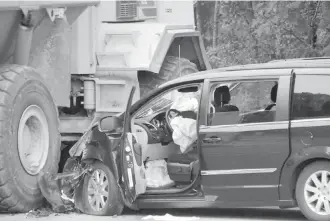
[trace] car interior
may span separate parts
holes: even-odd
[[[162,192],[162,190],[167,190],[167,192],[185,190],[196,180],[199,173],[199,157],[197,151],[197,141],[191,144],[186,152],[182,152],[179,145],[175,143],[172,137],[173,131],[171,124],[171,120],[178,115],[189,119],[197,120],[198,112],[190,111],[182,111],[171,109],[171,107],[177,98],[184,96],[187,94],[197,94],[201,91],[199,85],[192,86],[187,86],[176,89],[174,91],[166,92],[152,99],[134,115],[133,114],[131,123],[132,132],[136,135],[137,141],[141,146],[142,152],[142,160],[146,166],[148,162],[159,160],[165,160],[167,165],[167,172],[172,182],[168,185],[160,187],[147,187],[146,193],[153,193]],[[199,104],[200,95],[197,99]]]
[[[259,110],[247,112],[242,112],[238,107],[231,103],[231,91],[235,88],[239,87],[239,83],[230,85],[226,84],[216,84],[211,88],[211,92],[215,96],[210,98],[210,109],[208,117],[208,125],[212,126],[215,125],[229,125],[245,123],[266,122],[274,121],[272,120],[275,119],[276,100],[277,96],[278,83],[276,82],[271,89],[270,97],[271,101],[265,108]]]
[[[141,159],[146,170],[149,162],[160,160],[166,161],[166,172],[172,182],[155,187],[147,186],[145,194],[170,193],[177,193],[189,189],[197,181],[200,170],[200,163],[197,146],[197,136],[186,151],[181,150],[179,145],[173,140],[173,129],[170,122],[177,116],[197,120],[198,115],[198,111],[182,110],[173,109],[173,105],[177,99],[188,94],[192,95],[198,99],[198,105],[200,101],[200,96],[196,95],[201,91],[199,85],[181,87],[164,93],[152,99],[132,116],[131,127],[138,143],[141,147]],[[276,82],[271,90],[271,103],[261,110],[245,113],[240,113],[239,107],[231,103],[231,90],[237,86],[237,84],[216,84],[210,89],[214,96],[210,96],[210,113],[208,117],[209,125],[225,125],[254,122],[257,117],[258,122],[266,121],[275,116],[275,112],[270,110],[275,109],[276,104],[277,84]],[[186,125],[180,125],[184,128]],[[197,124],[196,126],[196,134],[197,132]],[[148,180],[148,176],[144,179]],[[218,114],[222,116],[217,117]]]

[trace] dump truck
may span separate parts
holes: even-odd
[[[0,212],[26,212],[43,204],[44,198],[37,179],[39,173],[56,173],[61,170],[61,162],[64,162],[68,147],[72,146],[87,129],[96,117],[120,113],[125,109],[130,90],[133,86],[137,89],[133,101],[137,101],[146,93],[164,82],[179,76],[203,70],[210,69],[201,37],[194,25],[193,1],[12,1],[0,2],[0,159]]]

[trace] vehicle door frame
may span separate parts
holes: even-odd
[[[131,113],[130,109],[132,104],[133,99],[136,88],[137,87],[133,86],[130,92],[126,108],[124,115],[123,124],[123,131],[122,136],[120,142],[120,170],[122,171],[118,171],[122,176],[118,179],[122,181],[123,187],[123,196],[125,199],[125,204],[132,207],[136,198],[135,189],[136,182],[135,180],[134,173],[131,172],[134,170],[133,158],[132,154],[134,154],[133,152],[133,148],[131,145],[130,150],[126,149],[127,137],[127,133],[129,133],[130,129],[130,119]],[[129,164],[126,162],[129,161]],[[126,158],[124,157],[129,156]],[[129,173],[127,172],[132,171]]]
[[[204,88],[204,81],[202,80],[198,81],[194,81],[182,82],[177,84],[171,85],[169,85],[163,88],[164,89],[158,92],[158,93],[153,95],[150,99],[146,100],[143,104],[141,104],[139,108],[135,110],[135,112],[131,114],[133,120],[135,119],[135,115],[146,105],[153,101],[155,99],[160,97],[166,93],[167,91],[172,90],[176,88],[187,87],[199,85],[201,91],[199,103],[199,109],[197,117],[197,122],[199,122],[199,118],[201,115],[201,109],[202,105],[201,105]],[[197,134],[199,128],[198,123],[196,124],[197,130]],[[131,127],[133,126],[133,122],[131,122]]]
[[[255,75],[250,76],[244,75],[239,75],[232,77],[231,76],[218,78],[206,79],[204,82],[203,104],[202,105],[206,107],[201,113],[199,125],[199,137],[202,131],[208,129],[207,122],[207,117],[209,106],[208,101],[209,103],[209,92],[212,82],[224,82],[251,80],[264,80],[277,78],[279,82],[284,82],[284,85],[279,84],[278,95],[278,100],[281,100],[281,106],[277,106],[276,111],[276,123],[280,123],[282,122],[287,124],[288,130],[288,137],[289,135],[289,102],[289,98],[284,98],[284,95],[290,93],[290,88],[287,88],[290,83],[291,85],[292,73],[292,69],[280,69],[276,70],[277,74]],[[200,152],[201,160],[205,160],[202,155],[202,143],[203,138],[201,137],[199,138]],[[288,149],[290,153],[289,141],[288,139]],[[201,171],[201,175],[203,178],[203,171]],[[239,124],[234,126],[239,127]],[[282,171],[284,163],[281,168]],[[283,161],[286,162],[287,158]],[[280,182],[278,188],[280,187]]]
[[[134,183],[133,188],[129,186],[131,185],[127,182],[129,179],[129,175],[127,172],[127,165],[124,165],[125,159],[125,144],[126,134],[131,130],[134,117],[143,107],[159,97],[163,95],[167,92],[176,88],[186,87],[193,86],[200,86],[201,94],[199,102],[199,108],[201,108],[200,103],[202,99],[203,87],[204,83],[202,79],[198,81],[181,82],[177,84],[169,85],[163,88],[156,93],[150,95],[150,98],[145,100],[142,105],[141,103],[138,108],[134,110],[134,112],[130,111],[128,105],[127,108],[124,119],[128,119],[124,121],[124,130],[120,145],[121,147],[121,157],[120,161],[121,167],[123,171],[121,171],[124,176],[124,189],[123,187],[125,200],[130,206],[131,207],[137,208],[135,203],[139,196],[135,194],[135,190],[134,188],[136,184],[135,182],[134,173],[132,173]],[[197,134],[198,132],[198,123],[196,123]],[[200,113],[198,113],[197,122],[199,117],[200,117]],[[131,100],[134,97],[130,95]]]

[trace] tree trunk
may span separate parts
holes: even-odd
[[[216,42],[217,38],[217,28],[218,22],[217,22],[218,6],[218,0],[215,0],[214,12],[213,23],[213,31],[212,29],[213,33],[212,42],[212,47],[215,48],[216,46],[217,40]]]
[[[255,18],[254,10],[253,7],[253,3],[252,1],[248,1],[247,3],[246,1],[246,14],[245,18],[250,28],[249,29],[250,35],[253,39],[254,45],[251,45],[251,47],[254,53],[254,58],[257,62],[259,59],[259,40],[253,32],[252,25],[253,21]],[[243,3],[244,5],[244,2]]]
[[[310,22],[309,40],[310,44],[314,50],[316,48],[317,36],[318,23],[317,20],[318,20],[317,18],[318,12],[319,14],[320,1],[316,2],[310,2],[310,3],[309,7],[312,13],[311,16],[312,16]]]

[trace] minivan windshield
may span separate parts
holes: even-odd
[[[147,117],[156,113],[163,112],[169,108],[173,103],[173,102],[177,100],[181,97],[194,97],[198,96],[199,93],[197,85],[192,87],[187,87],[176,89],[175,89],[168,91],[162,95],[154,99],[138,112],[136,116],[137,119]]]

